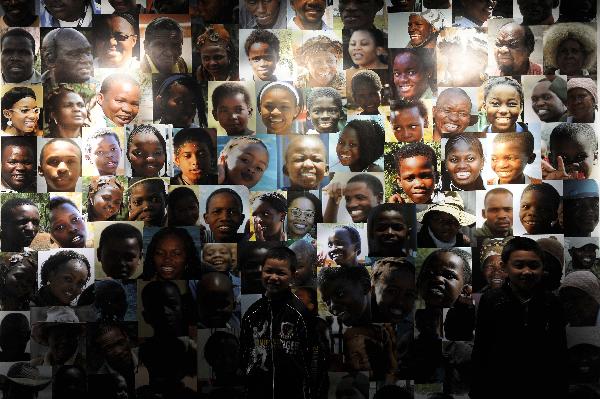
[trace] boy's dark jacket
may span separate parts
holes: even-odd
[[[473,371],[472,385],[470,395],[471,399],[518,398],[567,398],[566,362],[567,356],[565,325],[561,304],[556,296],[539,288],[527,304],[523,304],[514,293],[507,280],[501,288],[490,290],[483,295],[478,305],[475,339],[472,357]]]
[[[311,355],[309,333],[311,327],[308,325],[309,315],[303,304],[290,290],[275,299],[264,297],[253,303],[243,316],[240,343],[242,354],[242,363],[246,375],[247,399],[270,399],[275,398],[298,399],[309,399],[309,382]]]

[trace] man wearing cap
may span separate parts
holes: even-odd
[[[2,399],[33,399],[37,398],[39,392],[45,389],[52,382],[51,374],[51,370],[48,370],[48,376],[42,376],[39,369],[27,362],[18,362],[11,365],[6,375],[0,375],[0,389],[3,394]]]
[[[531,96],[532,108],[542,122],[565,122],[567,119],[567,82],[559,76],[555,76],[550,75],[538,81],[533,90]]]
[[[417,236],[418,248],[437,248],[468,247],[472,244],[468,236],[461,232],[459,228],[473,225],[476,220],[475,215],[465,212],[465,210],[462,199],[457,192],[447,192],[444,200],[436,204],[429,205],[426,210],[417,213],[417,220],[423,224]]]
[[[593,123],[595,120],[595,115],[598,102],[597,97],[597,87],[595,82],[590,78],[570,78],[567,83],[567,106],[569,117],[567,118],[567,122],[578,123]]]
[[[592,179],[585,179],[583,180],[567,180],[563,181],[563,221],[564,235],[567,237],[589,237],[599,223],[599,196],[598,183]]]
[[[583,238],[572,237],[567,239],[570,244],[570,248],[567,248],[572,260],[565,266],[565,275],[575,271],[584,270],[592,271],[600,280],[600,260],[597,256],[597,250],[599,249],[597,237]]]
[[[554,236],[543,238],[536,240],[543,252],[543,269],[544,273],[542,279],[542,284],[547,291],[554,291],[559,288],[561,281],[564,262],[564,248],[560,241]]]
[[[405,47],[409,48],[435,48],[438,34],[443,27],[444,20],[442,15],[439,10],[430,9],[424,12],[410,14],[408,24],[408,33],[410,40]]]
[[[570,327],[598,327],[600,324],[600,319],[599,315],[600,309],[600,282],[596,276],[590,271],[576,271],[566,275],[559,289],[559,297],[563,305],[565,313],[565,317]]]

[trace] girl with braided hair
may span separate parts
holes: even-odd
[[[115,220],[123,208],[123,203],[124,187],[121,181],[116,176],[96,176],[90,178],[90,182],[88,191],[86,207],[87,211],[87,222],[102,221],[111,221]]]
[[[89,260],[83,254],[70,250],[61,250],[51,255],[42,265],[40,277],[39,291],[31,301],[31,306],[69,306],[73,301],[77,299],[89,281],[91,276],[91,268]]]
[[[528,130],[527,125],[518,121],[523,110],[524,102],[524,96],[521,84],[511,77],[505,76],[499,77],[492,77],[485,82],[483,87],[484,93],[484,102],[483,109],[485,112],[488,123],[483,129],[484,132],[504,133],[507,132],[520,132]]]
[[[131,175],[134,177],[150,177],[167,176],[167,155],[166,140],[157,128],[151,125],[138,125],[128,134],[126,155],[131,167]]]

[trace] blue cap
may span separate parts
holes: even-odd
[[[587,179],[583,180],[565,180],[563,183],[563,199],[595,198],[599,197],[599,190],[597,182],[593,179]]]

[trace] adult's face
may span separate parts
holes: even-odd
[[[1,67],[3,78],[6,83],[16,83],[24,81],[30,78],[33,72],[33,64],[35,59],[34,50],[30,41],[24,37],[16,37],[8,37],[2,41],[2,52],[0,58]]]
[[[580,75],[587,55],[584,48],[580,42],[574,39],[566,39],[560,43],[557,50],[556,61],[562,75]]]
[[[123,366],[132,365],[133,361],[130,344],[128,338],[119,328],[113,327],[99,336],[96,340],[98,347],[102,352],[105,358],[110,365],[120,368]]]
[[[288,220],[287,225],[289,234],[295,238],[300,238],[310,232],[314,226],[316,209],[312,201],[304,197],[296,198],[289,204],[288,211]]]
[[[33,239],[39,231],[40,217],[37,207],[30,205],[21,205],[11,209],[11,219],[8,221],[3,221],[2,230],[6,232],[6,237],[15,244],[13,247],[19,250],[30,245]]]
[[[44,0],[43,4],[48,11],[54,18],[65,21],[71,22],[75,21],[84,15],[85,9],[85,5],[86,1],[82,0]]]
[[[503,236],[507,234],[512,227],[513,223],[513,199],[512,195],[501,193],[488,194],[486,201],[485,202],[485,208],[482,212],[482,215],[486,220],[488,226],[494,235]]]
[[[4,183],[14,190],[19,191],[27,187],[35,181],[35,157],[33,151],[30,147],[11,145],[6,147],[2,152],[1,176]]]
[[[573,122],[582,123],[593,123],[595,118],[594,112],[596,106],[594,98],[590,92],[583,88],[578,87],[568,90],[567,97],[567,107],[570,115],[574,118]]]
[[[18,135],[31,135],[36,131],[39,118],[39,110],[36,99],[29,97],[25,97],[15,102],[10,109],[5,109],[3,112],[4,116],[8,118],[11,122]]]
[[[77,92],[67,92],[58,99],[56,109],[50,114],[51,118],[55,119],[58,125],[67,128],[79,128],[83,126],[88,113],[84,100]]]
[[[74,191],[78,179],[81,174],[81,152],[79,148],[70,142],[64,141],[56,141],[45,146],[40,156],[40,162],[39,171],[40,175],[45,177],[46,183],[49,191]]]
[[[372,27],[376,13],[381,9],[383,5],[381,1],[375,0],[340,0],[339,5],[339,12],[345,29],[350,29],[352,30]]]
[[[93,74],[93,58],[91,45],[84,35],[78,32],[72,32],[68,35],[66,35],[59,40],[56,50],[56,58],[54,63],[50,63],[49,66],[53,71],[56,82],[83,83],[87,81]]]
[[[246,7],[250,13],[254,16],[257,24],[261,28],[271,28],[275,23],[279,14],[280,4],[280,0],[245,0]]]
[[[448,93],[439,97],[433,111],[433,116],[436,130],[438,130],[443,133],[448,133],[455,134],[464,132],[470,124],[471,116],[471,103],[470,99],[464,96],[453,93]]]
[[[136,9],[136,0],[109,0],[109,4],[114,8],[116,12],[120,13],[124,13],[129,12],[135,15],[136,14],[138,13]]]
[[[517,0],[518,5],[524,21],[528,25],[538,25],[550,16],[552,12],[552,8],[554,0]]]
[[[182,53],[183,39],[182,33],[178,31],[166,30],[160,30],[155,33],[153,38],[145,40],[144,45],[146,53],[157,68],[160,73],[171,73],[173,67],[176,63]]]
[[[325,11],[326,4],[325,0],[293,0],[291,3],[292,7],[294,10],[298,19],[299,19],[303,26],[319,24],[323,15]]]
[[[533,110],[543,122],[556,122],[559,120],[566,110],[566,106],[558,96],[552,91],[550,89],[552,82],[548,81],[543,81],[538,83],[537,83],[532,92],[531,98]]]
[[[121,127],[131,122],[138,115],[141,94],[139,85],[129,81],[122,81],[118,80],[113,82],[105,93],[99,93],[98,102],[107,118],[114,122],[117,126]]]
[[[590,269],[594,264],[596,260],[597,247],[593,244],[587,244],[579,248],[573,247],[568,250],[573,260],[573,264],[578,268],[586,269]]]
[[[99,59],[101,67],[121,67],[132,57],[133,49],[137,42],[137,36],[133,27],[127,20],[119,16],[110,16],[109,18],[103,19],[100,28],[100,32],[97,36],[96,43],[96,55]]]
[[[529,50],[526,48],[524,39],[525,35],[524,29],[519,24],[511,23],[502,27],[499,32],[495,43],[494,52],[497,65],[504,75],[517,74],[525,73],[529,60]]]
[[[34,7],[34,2],[26,0],[0,0],[0,5],[4,11],[4,18],[13,21],[22,21],[26,20],[32,16],[35,12]]]
[[[397,210],[390,209],[385,211],[380,212],[373,222],[372,231],[372,238],[369,243],[370,247],[370,252],[376,253],[380,256],[391,256],[398,253],[404,249],[410,231],[402,213]]]
[[[426,42],[429,39],[433,29],[432,25],[424,18],[419,15],[410,15],[408,25],[408,32],[410,40],[411,45],[415,46],[419,46]]]

